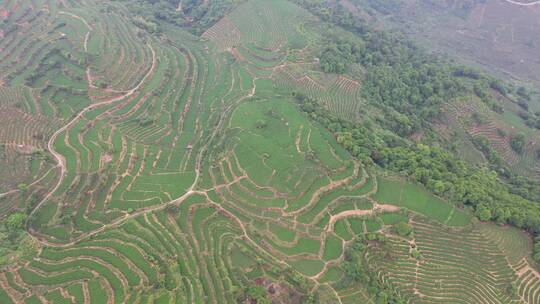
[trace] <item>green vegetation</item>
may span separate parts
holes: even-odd
[[[380,178],[378,182],[378,191],[374,197],[382,203],[392,204],[405,207],[411,210],[425,215],[437,220],[442,223],[447,223],[446,221],[451,217],[453,213],[464,214],[460,211],[455,211],[451,205],[437,197],[429,193],[420,186],[408,183],[404,181],[397,181]]]
[[[472,166],[463,161],[458,159],[443,149],[422,144],[411,144],[384,134],[378,135],[372,127],[354,124],[337,118],[320,107],[317,102],[297,93],[296,97],[302,110],[315,120],[333,130],[338,141],[348,150],[366,163],[374,163],[389,170],[401,173],[421,184],[434,193],[444,197],[463,206],[471,206],[477,209],[489,209],[491,216],[483,219],[488,220],[492,219],[500,223],[510,223],[520,228],[524,228],[536,233],[540,231],[540,206],[533,202],[513,193],[512,188],[503,182],[498,176],[496,172]]]
[[[523,134],[519,134],[511,138],[510,143],[510,144],[512,148],[515,151],[520,154],[524,152],[525,147],[526,143],[525,141],[525,137]]]
[[[166,22],[183,28],[197,35],[201,34],[207,29],[217,22],[239,4],[244,0],[230,0],[210,1],[190,0],[186,1],[176,0],[121,0],[126,2],[132,12],[138,16],[134,23],[138,26],[153,33],[163,31],[159,24],[161,22]]]
[[[398,223],[394,225],[395,232],[399,235],[402,236],[409,236],[412,232],[412,226],[405,222],[398,222]]]
[[[530,157],[529,139],[534,135],[524,123],[513,133],[503,126],[498,138],[506,144],[508,154],[499,153],[490,134],[479,133],[476,145],[493,154],[490,164],[470,164],[437,138],[433,125],[451,105],[463,110],[460,98],[472,98],[470,103],[491,110],[499,103],[492,90],[502,94],[499,98],[521,97],[520,109],[532,107],[533,91],[510,88],[490,77],[429,56],[398,35],[376,31],[322,1],[256,0],[157,0],[79,1],[25,0],[0,4],[0,257],[0,303],[78,302],[101,303],[404,303],[443,298],[456,303],[455,290],[440,287],[465,284],[463,302],[470,302],[478,289],[488,303],[507,303],[519,298],[537,304],[540,284],[528,259],[531,247],[522,231],[479,222],[493,220],[537,232],[538,210],[533,198],[540,195],[536,184],[511,173],[500,177],[508,158],[515,157],[521,165]],[[490,112],[466,118],[472,129],[491,122]],[[370,1],[381,11],[392,13],[393,7],[380,1]],[[521,119],[506,105],[499,111],[510,119]],[[508,148],[513,137],[522,148],[522,152]]]
[[[419,292],[426,295],[424,299],[430,301],[442,301],[450,303],[460,301],[473,302],[479,291],[484,295],[481,299],[489,298],[502,303],[514,301],[529,290],[535,290],[536,286],[527,284],[527,275],[516,280],[505,258],[505,250],[509,252],[521,246],[513,247],[516,237],[506,231],[501,231],[500,227],[482,225],[473,229],[449,230],[444,226],[436,222],[420,216],[415,216],[412,222],[414,233],[414,243],[403,242],[402,236],[390,236],[386,239],[384,247],[377,243],[370,243],[365,256],[372,271],[382,273],[381,280],[397,289],[404,298],[415,297],[415,293]],[[501,286],[505,286],[501,292],[491,292],[491,286],[495,283]],[[445,265],[445,272],[427,265]],[[515,288],[512,292],[507,292],[506,287],[513,284]],[[417,280],[421,277],[429,277],[431,280]],[[524,255],[520,255],[511,260],[521,259]],[[476,251],[481,247],[482,255]],[[453,281],[454,285],[444,283]],[[494,277],[485,274],[490,272]],[[455,281],[451,278],[460,278]],[[529,301],[534,301],[532,296]]]
[[[15,233],[23,228],[26,220],[26,215],[22,213],[19,212],[11,214],[4,222],[6,229],[11,233]]]
[[[374,273],[370,271],[366,257],[369,242],[385,243],[382,241],[370,241],[359,239],[352,243],[347,249],[346,256],[346,260],[343,264],[343,269],[345,269],[345,276],[342,280],[342,284],[351,284],[354,282],[358,282],[367,287],[371,294],[376,295],[377,303],[407,303],[407,299],[399,294],[381,281],[379,281]]]
[[[272,301],[268,299],[266,290],[263,286],[255,285],[256,286],[252,286],[248,287],[246,294],[250,301],[256,301],[257,304],[268,304]]]

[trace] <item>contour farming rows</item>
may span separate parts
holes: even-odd
[[[536,294],[539,278],[534,275],[535,271],[530,268],[529,263],[525,258],[514,265],[509,263],[503,251],[496,244],[487,241],[484,229],[465,230],[458,233],[422,217],[414,217],[412,222],[414,229],[414,238],[407,240],[389,236],[389,242],[384,247],[373,243],[369,259],[374,266],[374,270],[379,271],[381,279],[388,282],[413,298],[419,303],[433,303],[443,301],[447,303],[461,303],[465,302],[486,303],[534,303],[538,299]],[[411,251],[417,251],[420,255],[412,255]]]
[[[486,107],[481,101],[474,99],[466,101],[454,101],[446,105],[446,112],[449,122],[464,129],[468,136],[472,139],[481,137],[488,139],[491,148],[507,163],[513,165],[512,167],[526,169],[536,174],[538,170],[536,162],[536,152],[538,149],[538,134],[529,132],[525,133],[526,141],[523,152],[519,153],[512,148],[510,143],[513,136],[523,132],[523,127],[518,125],[514,125],[507,123],[507,119],[501,115],[495,114]],[[504,114],[508,116],[514,114]]]
[[[327,97],[327,106],[342,115],[359,112],[357,97],[360,84],[346,77],[333,77],[330,85],[319,88],[310,77],[285,76],[288,69],[312,68],[317,62],[298,49],[307,48],[306,40],[295,20],[314,21],[314,17],[287,1],[248,1],[204,34],[204,41],[181,30],[168,28],[159,35],[150,34],[130,22],[134,17],[120,2],[96,1],[93,7],[73,1],[32,1],[22,2],[33,9],[13,20],[41,11],[28,25],[37,27],[28,33],[47,33],[63,22],[62,43],[46,44],[26,66],[37,72],[32,78],[16,68],[7,79],[8,90],[0,89],[6,101],[0,104],[39,118],[57,121],[58,125],[43,123],[42,139],[31,139],[30,131],[24,131],[15,139],[43,150],[37,153],[47,165],[31,167],[31,180],[48,186],[30,185],[28,193],[14,187],[4,194],[12,203],[1,213],[28,207],[28,235],[38,250],[37,255],[11,264],[0,272],[0,303],[235,303],[240,292],[254,283],[273,291],[271,299],[299,299],[315,294],[333,303],[353,303],[359,299],[371,300],[363,285],[347,283],[343,263],[347,247],[358,237],[380,234],[388,238],[383,248],[377,241],[369,241],[369,259],[380,278],[407,296],[426,302],[447,301],[536,302],[539,284],[525,257],[516,255],[509,264],[502,249],[484,239],[499,235],[470,227],[458,234],[415,213],[377,200],[380,181],[337,143],[331,134],[305,117],[286,95],[275,95],[275,88],[281,84]],[[414,228],[413,239],[398,237],[392,227],[399,222],[410,222]],[[33,194],[38,195],[32,204],[18,206],[11,197]],[[453,218],[454,209],[445,205],[443,220]],[[235,27],[228,42],[219,32]],[[421,253],[422,259],[411,258],[413,244]],[[287,59],[291,53],[307,56],[294,62]],[[514,282],[516,292],[499,293]],[[17,43],[18,35],[5,37]],[[12,10],[17,0],[6,4]]]

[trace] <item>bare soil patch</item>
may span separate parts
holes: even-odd
[[[112,161],[113,160],[113,156],[109,154],[105,154],[103,155],[102,156],[102,162],[104,163],[108,163]]]
[[[4,19],[9,17],[9,12],[8,10],[4,8],[0,8],[0,18]]]

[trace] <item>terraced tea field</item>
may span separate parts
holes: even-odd
[[[540,303],[540,276],[529,260],[530,240],[520,232],[478,223],[466,212],[408,182],[379,176],[379,170],[361,163],[336,142],[331,133],[299,111],[289,93],[296,90],[320,98],[324,106],[345,118],[354,119],[362,107],[359,92],[362,83],[347,76],[326,75],[318,71],[313,42],[317,37],[317,18],[288,1],[248,0],[198,37],[171,25],[164,25],[158,34],[146,30],[122,1],[0,0],[0,73],[2,80],[0,87],[0,217],[18,211],[27,213],[26,236],[36,253],[8,259],[0,271],[0,303],[234,303],[252,297],[246,293],[250,286],[262,286],[273,303],[298,303],[312,301],[323,303],[375,303],[365,285],[347,283],[343,262],[349,245],[358,237],[381,232],[388,240],[384,248],[371,241],[368,256],[382,281],[387,282],[412,303]],[[397,236],[393,228],[399,222],[410,222],[414,231],[412,240]],[[414,244],[423,258],[412,258],[409,252]]]
[[[377,269],[382,280],[389,282],[405,294],[410,294],[417,303],[520,303],[524,302],[535,303],[539,300],[537,292],[538,284],[538,277],[532,274],[533,270],[527,260],[526,255],[516,253],[523,244],[517,242],[521,236],[501,231],[495,227],[481,226],[465,230],[459,230],[444,228],[439,224],[421,217],[413,217],[411,221],[414,231],[414,238],[405,240],[390,236],[386,248],[373,244],[373,252],[370,252],[370,259]],[[411,250],[417,250],[421,255],[418,259],[411,256]],[[507,258],[509,252],[518,255],[512,259]],[[492,239],[494,230],[498,230],[496,240]]]
[[[479,153],[471,151],[475,149],[470,142],[476,138],[484,138],[488,140],[489,145],[505,163],[508,163],[512,169],[520,172],[527,172],[534,175],[538,175],[537,151],[539,150],[538,141],[540,135],[537,130],[527,127],[516,114],[520,110],[515,104],[513,109],[507,110],[501,114],[496,113],[492,111],[484,104],[476,99],[459,101],[458,102],[448,103],[445,111],[447,127],[456,128],[463,132],[463,136],[468,143],[463,145],[469,147],[462,150],[462,154]],[[525,143],[523,152],[519,153],[512,148],[511,143],[512,137],[518,134],[523,134],[525,138]],[[444,134],[444,130],[440,131]]]

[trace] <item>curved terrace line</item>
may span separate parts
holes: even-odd
[[[108,99],[98,103],[91,104],[82,110],[72,119],[69,122],[59,129],[52,135],[47,144],[47,148],[56,161],[58,167],[60,167],[60,176],[56,184],[30,213],[27,219],[27,224],[28,226],[29,220],[56,191],[61,186],[67,171],[64,157],[54,149],[54,143],[58,136],[74,124],[88,112],[101,106],[111,104],[124,99],[132,95],[143,85],[153,72],[157,63],[156,54],[150,43],[148,45],[152,53],[152,65],[146,74],[136,86],[122,95]],[[35,238],[30,232],[28,233]],[[43,242],[37,238],[40,242]]]

